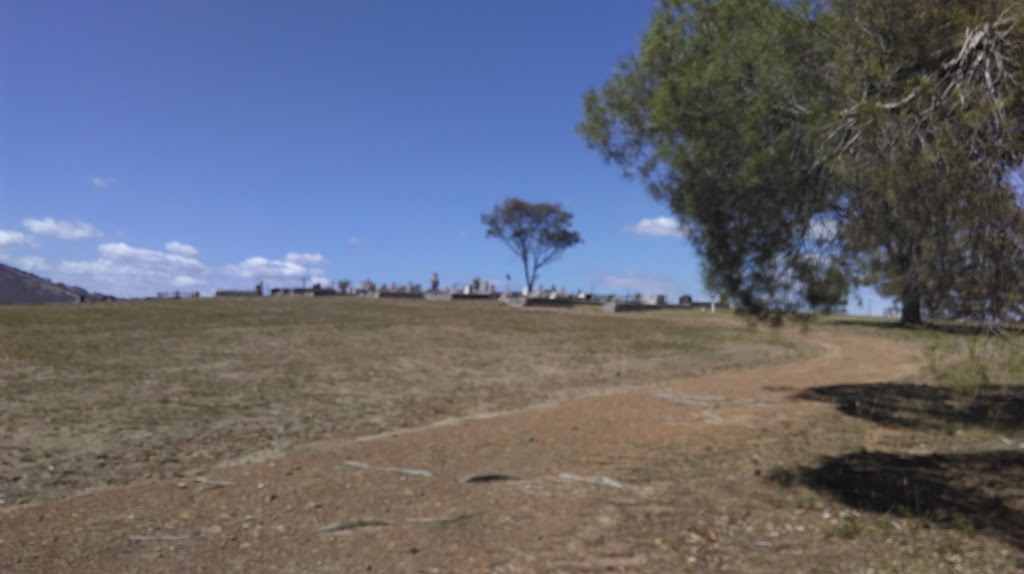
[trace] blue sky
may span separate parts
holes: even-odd
[[[266,281],[268,286],[300,285],[304,278],[426,282],[435,270],[445,284],[466,283],[476,276],[523,285],[518,261],[500,242],[485,239],[479,215],[508,196],[563,203],[586,242],[540,273],[540,282],[584,290],[704,295],[693,247],[675,232],[668,209],[589,150],[575,132],[586,88],[599,86],[638,44],[655,0],[439,0],[267,2],[263,1],[0,1],[0,259],[48,277],[120,296],[143,296],[176,289],[208,291]]]

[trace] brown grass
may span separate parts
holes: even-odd
[[[771,333],[760,333],[698,313],[668,312],[640,317],[610,316],[595,310],[554,311],[509,309],[490,302],[443,303],[357,299],[182,300],[69,306],[12,307],[0,309],[0,498],[7,504],[65,495],[83,487],[173,476],[235,458],[322,438],[360,436],[394,428],[416,426],[442,418],[554,400],[602,388],[650,382],[793,358],[808,351]]]
[[[590,310],[513,310],[486,303],[440,303],[362,300],[187,301],[64,307],[0,308],[0,495],[7,504],[63,496],[85,486],[191,473],[218,463],[321,438],[348,437],[420,425],[446,417],[565,399],[583,393],[789,359],[810,352],[770,331],[761,333],[722,316],[677,312],[614,317]],[[995,384],[980,384],[961,367],[952,383],[924,375],[915,380],[818,386],[794,396],[790,387],[777,386],[763,390],[825,404],[785,403],[752,423],[720,427],[711,445],[663,444],[629,450],[628,461],[613,461],[615,479],[645,488],[642,500],[606,495],[600,504],[617,519],[603,538],[625,551],[666,557],[647,572],[1024,572],[1024,449],[1024,392],[1004,372]],[[961,338],[897,329],[881,324],[813,326],[811,331],[835,329],[938,348],[959,369]]]

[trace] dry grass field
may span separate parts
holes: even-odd
[[[76,306],[0,307],[0,498],[7,504],[65,495],[85,487],[165,477],[318,439],[360,436],[478,412],[510,409],[540,402],[559,401],[584,392],[797,358],[809,350],[777,336],[702,320],[700,313],[667,313],[654,317],[612,317],[597,311],[518,311],[489,302],[440,303],[343,298],[338,299],[266,299],[153,301]]]
[[[986,384],[970,364],[993,356],[990,342],[969,346],[961,336],[937,330],[904,331],[884,322],[823,321],[809,330],[754,328],[728,315],[676,311],[611,316],[594,309],[522,310],[492,304],[345,299],[173,301],[0,309],[0,570],[7,572],[203,571],[328,572],[901,572],[1024,572],[1024,390],[1014,369],[994,371]]]

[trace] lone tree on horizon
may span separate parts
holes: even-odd
[[[482,214],[481,219],[487,229],[486,236],[500,239],[521,259],[528,291],[532,291],[540,269],[550,263],[558,259],[565,250],[582,242],[581,235],[571,228],[573,216],[570,212],[564,210],[560,204],[548,203],[532,203],[516,198],[508,198],[503,203],[497,204],[491,212]]]

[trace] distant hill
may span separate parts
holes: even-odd
[[[0,264],[0,305],[21,304],[66,303],[90,302],[116,299],[111,296],[89,292],[79,287],[57,283],[7,265]]]

